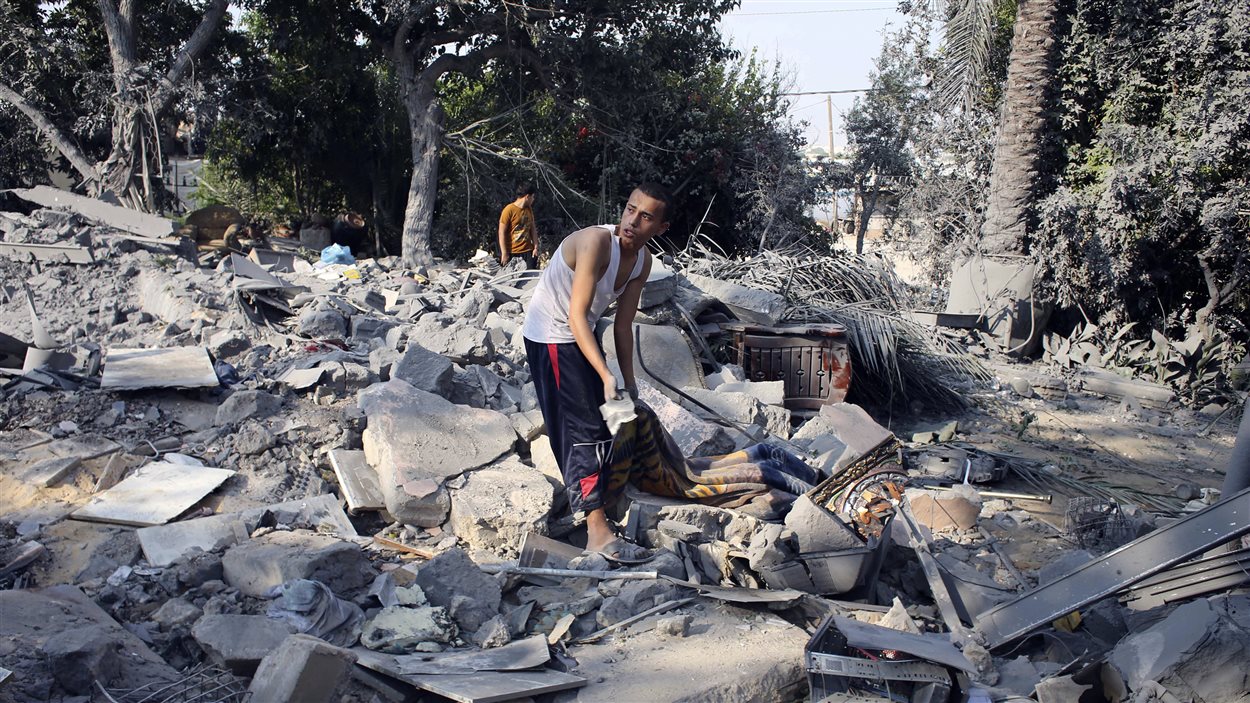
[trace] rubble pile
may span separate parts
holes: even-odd
[[[845,356],[846,342],[833,327],[777,328],[780,296],[658,265],[644,293],[635,356],[643,399],[687,456],[720,455],[765,442],[785,447],[818,471],[822,480],[775,522],[738,510],[628,491],[614,515],[625,537],[657,551],[652,561],[627,566],[581,549],[529,375],[519,331],[536,272],[446,264],[410,271],[396,259],[315,261],[293,241],[230,238],[200,251],[162,222],[131,223],[104,205],[40,207],[38,199],[0,220],[0,540],[0,701],[181,700],[155,693],[191,685],[212,688],[221,701],[590,700],[1005,700],[1235,700],[1250,694],[1250,680],[1233,664],[1250,642],[1242,548],[1215,552],[1250,531],[1244,490],[1222,502],[1194,487],[1192,511],[1164,519],[1126,503],[1096,525],[1094,502],[1072,520],[1091,552],[1069,548],[1070,535],[1031,510],[1042,496],[995,490],[1010,474],[1043,483],[1046,471],[972,446],[956,422],[901,439],[845,398],[846,386],[799,399],[791,378],[764,378],[757,366],[716,363],[704,334],[724,323],[746,345],[752,335],[792,333]]]

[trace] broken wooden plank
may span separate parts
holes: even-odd
[[[92,248],[73,245],[60,245],[29,243],[20,243],[0,242],[0,254],[6,254],[24,261],[34,260],[59,263],[78,264],[84,265],[96,262]]]
[[[130,390],[150,388],[179,388],[214,387],[220,384],[207,350],[201,347],[149,348],[113,348],[108,350],[100,385],[101,389]]]
[[[142,467],[112,488],[93,497],[88,503],[71,514],[74,519],[138,526],[160,525],[169,522],[196,504],[236,472],[232,470],[159,462]]]
[[[364,450],[331,450],[329,454],[330,462],[348,507],[348,513],[355,514],[362,511],[378,511],[386,509],[376,471],[366,462]]]
[[[373,542],[382,547],[403,553],[415,555],[427,559],[433,559],[437,554],[435,551],[412,546],[377,535],[373,537]]]
[[[175,223],[165,218],[122,207],[47,186],[37,186],[29,189],[14,189],[10,192],[22,199],[49,208],[64,208],[75,212],[86,218],[117,229],[143,236],[161,238],[171,235],[175,230]]]
[[[357,537],[355,529],[341,509],[335,496],[331,494],[323,494],[312,498],[294,500],[231,513],[220,514],[165,525],[139,528],[136,533],[147,560],[152,566],[167,566],[188,550],[198,548],[204,551],[214,551],[247,539],[255,525],[265,513],[272,513],[278,521],[287,524],[304,523],[329,527],[341,537]]]

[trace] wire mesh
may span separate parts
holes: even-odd
[[[228,671],[205,664],[188,670],[177,682],[151,683],[132,689],[108,689],[98,682],[91,703],[249,703],[251,696],[244,682]]]
[[[1109,551],[1132,541],[1136,536],[1137,524],[1134,519],[1124,514],[1119,504],[1094,497],[1081,496],[1070,499],[1065,514],[1065,530],[1081,548],[1093,551]]]

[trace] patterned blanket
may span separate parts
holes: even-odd
[[[612,447],[600,478],[605,504],[610,504],[619,498],[627,482],[650,494],[686,499],[719,507],[734,508],[762,519],[775,520],[783,517],[797,496],[810,490],[823,478],[799,458],[776,445],[760,444],[729,454],[710,457],[686,458],[649,406],[639,400],[636,404],[637,419],[623,425],[614,437]]]

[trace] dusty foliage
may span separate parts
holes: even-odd
[[[1245,353],[1245,346],[1230,339],[1217,330],[1207,334],[1196,326],[1191,326],[1184,340],[1171,340],[1158,330],[1151,330],[1148,339],[1136,338],[1133,323],[1123,325],[1111,334],[1096,324],[1087,323],[1067,337],[1051,333],[1043,339],[1044,359],[1064,369],[1086,366],[1106,369],[1127,377],[1147,380],[1171,386],[1182,401],[1199,404],[1222,398],[1234,398],[1230,370]]]
[[[846,326],[852,347],[853,392],[866,402],[886,405],[918,399],[932,406],[959,406],[965,402],[951,381],[987,378],[987,371],[958,344],[911,320],[905,313],[904,286],[889,267],[875,256],[845,253],[823,254],[801,245],[761,252],[752,256],[731,259],[714,249],[708,240],[697,236],[675,259],[682,270],[781,294],[788,304],[782,320],[787,323],[832,322]]]

